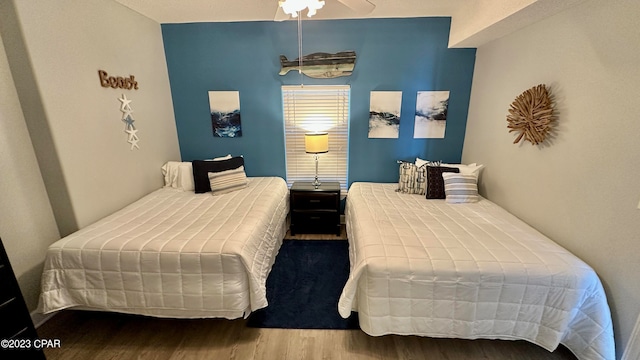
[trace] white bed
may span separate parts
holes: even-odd
[[[115,213],[52,244],[45,259],[39,310],[46,313],[67,308],[76,308],[178,318],[198,318],[219,317],[232,319],[247,316],[250,312],[267,306],[265,283],[285,234],[288,209],[288,190],[284,180],[276,177],[250,178],[247,188],[222,195],[202,194],[165,187],[156,191]]]
[[[580,359],[615,359],[615,351],[610,311],[601,282],[592,268],[560,246],[490,201],[482,198],[477,203],[449,204],[442,200],[428,200],[423,196],[396,193],[397,184],[355,183],[349,189],[346,208],[347,232],[350,244],[351,272],[338,303],[339,313],[346,318],[352,310],[358,312],[362,330],[373,336],[392,334],[455,338],[518,339],[527,340],[552,352],[561,342]]]

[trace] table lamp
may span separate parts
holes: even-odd
[[[315,154],[315,179],[313,185],[317,188],[322,184],[318,179],[318,154],[328,152],[328,133],[324,132],[320,133],[305,133],[305,149],[306,153]]]

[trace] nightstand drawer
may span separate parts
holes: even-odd
[[[293,211],[292,214],[293,219],[298,220],[305,222],[322,222],[333,221],[337,218],[339,218],[338,212],[334,211],[326,210],[328,211]]]
[[[12,276],[13,276],[7,266],[0,265],[0,283],[2,290],[0,293],[0,304],[2,304],[13,297],[14,297],[15,290],[13,287],[13,281]]]
[[[25,322],[23,310],[18,298],[13,297],[0,304],[0,319],[2,319],[3,325],[0,329],[0,338],[5,339],[11,338],[19,332],[27,328],[27,323]]]
[[[296,209],[336,209],[338,205],[339,197],[336,193],[293,193],[291,197],[292,201],[292,207]]]
[[[292,211],[292,223],[295,227],[294,231],[299,233],[303,231],[313,233],[331,233],[336,232],[336,226],[339,226],[339,213],[335,211],[318,212],[314,211]]]

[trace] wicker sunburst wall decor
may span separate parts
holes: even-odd
[[[544,142],[547,135],[551,130],[554,119],[552,103],[547,89],[544,83],[530,88],[518,96],[510,106],[507,117],[509,132],[515,132],[519,133],[513,144],[515,144],[523,139],[530,142],[534,145]]]

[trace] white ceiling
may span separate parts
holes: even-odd
[[[476,47],[561,11],[585,0],[368,0],[377,6],[369,15],[357,14],[337,0],[325,0],[325,6],[310,20],[357,18],[390,18],[443,16],[452,17],[452,22],[449,46],[454,47]],[[160,23],[223,22],[248,21],[273,21],[278,5],[278,0],[114,0],[125,6]]]

